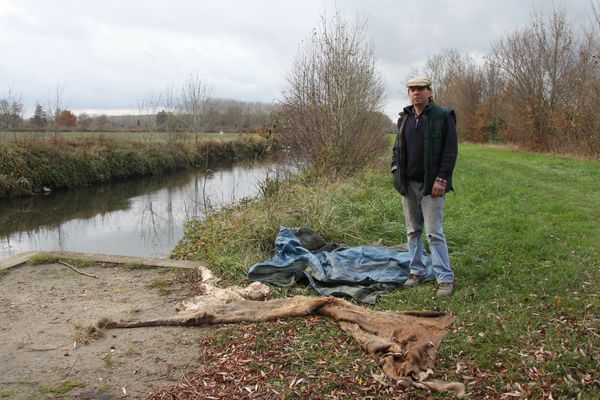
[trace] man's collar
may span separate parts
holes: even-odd
[[[414,108],[414,105],[410,105],[406,107],[405,106],[404,111],[407,113],[414,115],[416,115]],[[418,115],[420,115],[424,113],[429,108],[433,105],[434,101],[433,102],[433,98],[430,98],[422,113]]]

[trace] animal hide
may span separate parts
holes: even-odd
[[[198,325],[269,321],[283,318],[319,315],[331,318],[337,321],[342,329],[352,336],[366,352],[375,356],[384,374],[395,382],[407,386],[425,387],[437,391],[454,391],[457,397],[461,397],[465,394],[464,384],[455,382],[448,383],[430,378],[433,373],[437,351],[454,320],[453,316],[445,312],[423,311],[388,312],[374,311],[334,297],[309,297],[301,296],[264,300],[268,293],[268,287],[259,283],[255,283],[246,288],[217,288],[210,281],[201,285],[203,294],[183,303],[178,307],[180,311],[173,317],[135,322],[121,322],[105,319],[98,322],[98,328],[128,328],[158,326],[194,326]]]

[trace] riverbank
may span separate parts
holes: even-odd
[[[129,141],[100,137],[83,138],[75,140],[29,141],[6,144],[0,144],[0,198],[33,195],[41,192],[74,188],[172,171],[199,167],[207,168],[219,163],[260,158],[270,153],[274,146],[273,141],[257,135],[247,135],[235,140],[204,140],[195,145],[183,142],[170,143]]]
[[[532,398],[598,398],[600,394],[600,377],[597,366],[600,355],[600,306],[597,291],[600,280],[600,163],[475,145],[461,145],[454,181],[456,192],[447,196],[445,229],[456,277],[455,295],[447,299],[434,298],[435,288],[430,285],[385,294],[376,310],[446,309],[456,316],[455,330],[442,343],[436,375],[444,380],[465,382],[473,398],[513,396]],[[316,182],[300,178],[290,183],[271,182],[262,199],[212,214],[203,222],[189,222],[184,238],[173,252],[171,257],[206,261],[224,285],[243,283],[250,266],[273,256],[275,237],[280,226],[309,227],[331,242],[359,245],[374,243],[394,245],[405,241],[405,231],[399,195],[393,190],[388,172],[388,159],[382,159],[378,169],[367,171],[348,181]],[[317,392],[334,397],[341,384],[346,392],[377,396],[375,379],[369,372],[369,364],[358,367],[352,379],[335,382],[319,380],[313,374],[319,350],[307,345],[300,352],[292,354],[294,369],[282,372],[303,381],[295,386],[284,380],[271,382],[283,393],[291,396]],[[316,330],[291,321],[287,327],[268,326],[269,336],[278,337],[293,329],[299,343],[344,342],[344,335],[331,326],[316,339]],[[337,347],[336,362],[340,370],[353,364],[354,350]],[[226,343],[243,343],[243,331],[231,331]],[[257,357],[275,347],[265,339]],[[306,292],[306,287],[279,291],[280,295]],[[412,392],[410,398],[429,398],[429,394]],[[235,351],[229,346],[221,344],[222,351]]]

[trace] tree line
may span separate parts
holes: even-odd
[[[186,120],[189,116],[172,107],[158,107],[158,111],[153,114],[139,113],[135,115],[91,115],[87,113],[80,113],[76,115],[72,110],[59,108],[50,113],[47,107],[38,102],[31,117],[24,118],[24,106],[20,99],[11,93],[0,100],[0,132],[31,131],[66,131],[70,130],[106,132],[111,131],[139,131],[176,132],[189,131],[189,125]],[[231,99],[219,98],[207,99],[206,108],[202,115],[201,128],[203,132],[217,132],[221,131],[243,133],[268,131],[272,126],[273,118],[273,104],[260,102],[249,102]]]
[[[430,75],[435,83],[434,92],[436,102],[453,106],[459,115],[458,127],[461,140],[476,142],[498,142],[515,144],[527,149],[537,151],[580,154],[597,158],[600,154],[600,34],[600,1],[596,1],[592,6],[593,23],[588,27],[576,27],[567,17],[564,9],[555,7],[550,14],[533,13],[527,26],[509,34],[492,44],[490,53],[481,60],[476,60],[453,49],[448,49],[428,58],[424,66],[411,72]]]

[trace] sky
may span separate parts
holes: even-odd
[[[448,49],[455,49],[464,55],[481,58],[490,53],[492,44],[510,33],[527,26],[533,12],[549,13],[555,5],[564,9],[575,27],[590,25],[591,0],[423,0],[419,1],[393,0],[160,0],[0,0],[0,98],[6,97],[9,91],[23,102],[26,116],[31,115],[37,102],[45,106],[59,91],[63,108],[94,114],[116,114],[136,112],[142,101],[169,88],[179,89],[190,74],[197,74],[212,86],[212,96],[246,101],[277,102],[286,86],[286,76],[302,41],[320,26],[322,16],[332,17],[336,9],[348,21],[367,19],[365,40],[373,44],[377,68],[385,83],[387,100],[383,113],[394,119],[408,100],[404,83],[411,68],[422,67],[428,58]]]

